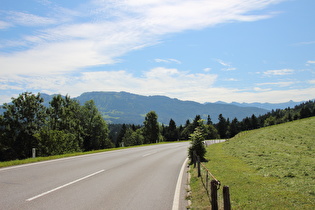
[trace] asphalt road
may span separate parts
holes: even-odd
[[[91,209],[126,210],[124,209],[150,210],[159,209],[163,210],[172,209],[176,186],[181,169],[184,162],[187,157],[187,152],[188,142],[141,147],[74,157],[42,162],[38,163],[5,168],[0,169],[0,210],[19,209],[65,209],[69,210],[74,209]],[[186,190],[181,187],[180,209],[185,209],[184,192]]]

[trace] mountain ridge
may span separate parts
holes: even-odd
[[[289,108],[287,107],[293,108],[297,105],[301,104],[302,103],[306,101],[304,101],[296,102],[292,100],[289,100],[291,101],[280,103],[261,103],[257,102],[249,103],[241,102],[243,103],[235,102],[227,103],[222,101],[218,101],[214,103],[223,104],[230,104],[239,106],[244,107],[255,107],[269,110],[269,111],[278,109],[282,109]]]
[[[157,114],[159,123],[168,124],[171,118],[175,121],[177,125],[184,125],[188,119],[192,121],[196,115],[200,115],[202,119],[206,119],[209,114],[212,121],[215,123],[219,120],[217,119],[220,113],[226,118],[232,119],[236,118],[241,121],[243,118],[252,116],[253,114],[257,116],[265,114],[276,106],[280,104],[262,103],[239,103],[235,102],[229,103],[224,102],[206,103],[200,103],[193,101],[186,100],[186,101],[161,95],[145,96],[122,91],[121,92],[105,91],[95,91],[91,92],[86,92],[77,97],[72,98],[77,100],[82,104],[89,100],[94,100],[96,106],[99,110],[104,118],[108,123],[119,124],[142,124],[147,113],[154,110]],[[55,94],[50,95],[41,92],[41,96],[45,99],[44,103],[47,107]],[[290,102],[292,107],[302,102],[291,101],[287,103],[281,103],[280,105],[287,107]]]
[[[193,120],[196,115],[200,115],[205,120],[209,114],[215,124],[217,121],[218,114],[222,114],[226,118],[232,119],[236,117],[240,120],[253,114],[260,115],[267,113],[269,110],[253,107],[241,107],[234,105],[226,104],[228,105],[217,104],[213,103],[203,104],[193,101],[183,101],[178,99],[160,95],[146,96],[125,92],[107,92],[96,91],[92,92],[86,92],[75,98],[82,104],[86,101],[93,99],[97,107],[107,122],[112,123],[121,123],[142,124],[147,113],[154,110],[158,116],[158,121],[164,124],[168,124],[171,118],[179,125],[184,124],[188,119]]]

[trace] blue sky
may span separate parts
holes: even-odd
[[[75,97],[84,92],[95,91],[124,91],[144,95],[163,95],[184,100],[191,100],[203,103],[220,101],[231,102],[285,102],[290,100],[299,101],[315,99],[315,0],[307,0],[151,0],[30,0],[26,1],[14,0],[0,0],[0,103],[8,102],[19,94],[26,91],[53,94],[58,93]]]

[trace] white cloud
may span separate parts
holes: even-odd
[[[22,76],[16,76],[11,80],[7,80],[3,79],[1,82],[4,86],[10,84],[15,83],[16,89],[23,90],[33,89],[36,92],[42,92],[68,94],[73,97],[77,96],[84,92],[93,91],[127,91],[147,95],[167,95],[171,97],[182,97],[193,96],[204,89],[211,88],[216,80],[218,75],[210,74],[194,74],[187,71],[181,71],[177,69],[170,69],[161,67],[157,67],[145,72],[139,77],[137,77],[123,70],[117,71],[84,72],[77,76],[71,75],[52,75],[48,76],[44,75],[40,75],[30,76],[26,78]]]
[[[222,59],[217,59],[215,60],[223,66],[227,68],[222,68],[223,71],[233,71],[237,69],[231,65],[231,64],[221,60]]]
[[[12,26],[10,23],[3,21],[0,20],[0,29],[5,29],[10,27],[11,26]]]
[[[8,19],[15,24],[26,26],[40,26],[53,24],[57,23],[57,20],[52,18],[43,17],[32,14],[22,12],[18,12],[12,11],[7,13],[10,15]]]
[[[272,90],[270,88],[264,89],[263,89],[259,87],[254,87],[254,91],[263,92]]]
[[[180,62],[179,60],[170,58],[171,59],[161,59],[157,58],[156,60],[155,58],[155,62],[162,63],[174,63],[181,64],[181,60]]]
[[[131,0],[120,1],[112,0],[105,1],[101,0],[95,0],[90,4],[85,5],[89,11],[83,10],[82,6],[72,10],[50,5],[51,1],[43,1],[52,8],[53,17],[42,17],[34,14],[12,11],[9,19],[14,23],[26,26],[46,26],[42,30],[23,35],[24,40],[9,40],[13,43],[29,43],[29,49],[22,51],[0,56],[1,68],[6,71],[20,72],[23,65],[32,74],[35,68],[50,73],[57,71],[74,71],[89,66],[114,63],[117,58],[128,52],[157,43],[162,35],[189,30],[200,29],[222,23],[234,21],[254,21],[273,16],[273,14],[251,15],[255,11],[263,9],[271,4],[280,2],[280,0],[254,0],[250,1],[236,0],[219,1],[215,0],[202,0],[198,1],[188,0],[176,0],[172,1],[162,0],[139,1]],[[78,23],[81,17],[85,17],[85,23]],[[63,24],[57,27],[53,26],[56,22]],[[230,66],[224,70],[236,70]],[[77,55],[77,64],[72,62]],[[168,59],[179,64],[180,61]]]
[[[240,81],[238,79],[234,78],[228,78],[223,80],[224,81],[229,81],[233,82],[236,81]]]
[[[216,61],[220,63],[222,65],[228,67],[230,67],[230,63],[229,65],[228,63],[223,61],[219,59],[216,59]]]
[[[33,90],[33,92],[44,92],[50,94],[55,93],[68,94],[72,97],[76,97],[84,92],[95,91],[125,91],[143,95],[165,95],[173,98],[177,98],[183,100],[191,100],[199,102],[214,102],[219,100],[229,102],[235,101],[242,102],[265,102],[267,101],[272,103],[281,102],[292,100],[299,101],[314,98],[315,87],[301,89],[273,90],[269,88],[253,87],[253,91],[245,91],[234,88],[227,88],[218,86],[216,82],[219,76],[215,74],[208,74],[192,73],[188,71],[183,71],[173,68],[169,68],[157,67],[145,72],[140,76],[136,76],[123,70],[117,71],[84,72],[78,75],[69,74],[65,75],[36,75],[27,77],[21,76],[16,76],[10,80],[0,78],[1,87],[12,86],[11,88],[22,92],[28,90]],[[3,100],[8,98],[1,98],[0,103],[9,102]],[[315,83],[312,79],[309,83],[313,84]]]
[[[306,62],[308,63],[306,64],[315,64],[315,61],[310,60]]]
[[[94,42],[84,41],[75,41],[56,44],[46,44],[32,49],[25,52],[19,52],[14,54],[8,55],[0,55],[0,68],[4,70],[0,72],[0,75],[12,75],[17,74],[21,75],[44,74],[61,73],[59,72],[73,71],[79,68],[96,65],[111,63],[113,63],[110,57],[103,57],[94,50],[96,47]]]
[[[313,80],[308,80],[308,83],[311,84],[315,84],[315,79]]]
[[[209,68],[204,68],[203,71],[208,72],[212,71],[211,70],[211,68],[207,67]]]
[[[103,90],[126,91],[142,94],[161,94],[186,100],[195,100],[200,102],[215,101],[224,99],[238,101],[245,98],[246,94],[241,93],[238,89],[214,88],[213,86],[218,76],[214,74],[208,74],[211,68],[204,68],[204,74],[194,74],[176,69],[156,68],[144,73],[140,78],[124,71],[98,72],[84,72],[85,68],[116,63],[120,57],[128,52],[156,44],[167,34],[182,32],[188,30],[197,30],[223,23],[238,21],[253,21],[273,17],[274,13],[256,12],[272,4],[281,2],[283,0],[227,0],[223,1],[211,0],[121,0],[94,0],[89,4],[79,6],[75,9],[71,10],[56,6],[52,1],[40,0],[51,8],[52,17],[44,17],[23,12],[10,12],[9,22],[0,21],[0,29],[6,29],[12,25],[33,27],[41,26],[40,30],[18,35],[21,39],[0,40],[0,47],[24,46],[18,51],[12,51],[0,54],[0,77],[5,77],[9,82],[2,82],[1,87],[9,89],[46,91],[50,93],[60,93],[75,96],[87,91]],[[221,60],[217,60],[225,68],[221,70],[231,71],[236,69],[230,64]],[[180,61],[172,58],[156,60],[158,62],[182,63]],[[278,75],[282,72],[270,72],[269,75]],[[82,72],[74,76],[74,72]]]
[[[293,44],[293,45],[297,46],[310,45],[315,44],[315,41],[310,41],[306,42],[301,42]]]
[[[259,83],[256,85],[263,86],[268,85],[272,85],[282,87],[287,87],[291,85],[296,84],[296,82],[290,81],[286,82],[273,82]]]
[[[266,76],[280,76],[293,74],[296,71],[292,69],[281,69],[279,70],[269,70],[262,73]]]

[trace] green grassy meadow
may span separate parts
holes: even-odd
[[[208,146],[206,158],[210,161],[205,165],[216,177],[222,184],[230,186],[230,193],[232,209],[315,209],[315,117],[300,120],[259,129],[240,133],[240,134],[226,142]],[[191,182],[192,194],[192,209],[210,209],[209,199],[203,191],[200,179],[196,178],[196,170],[191,168],[192,176]],[[221,199],[223,195],[218,195]]]

